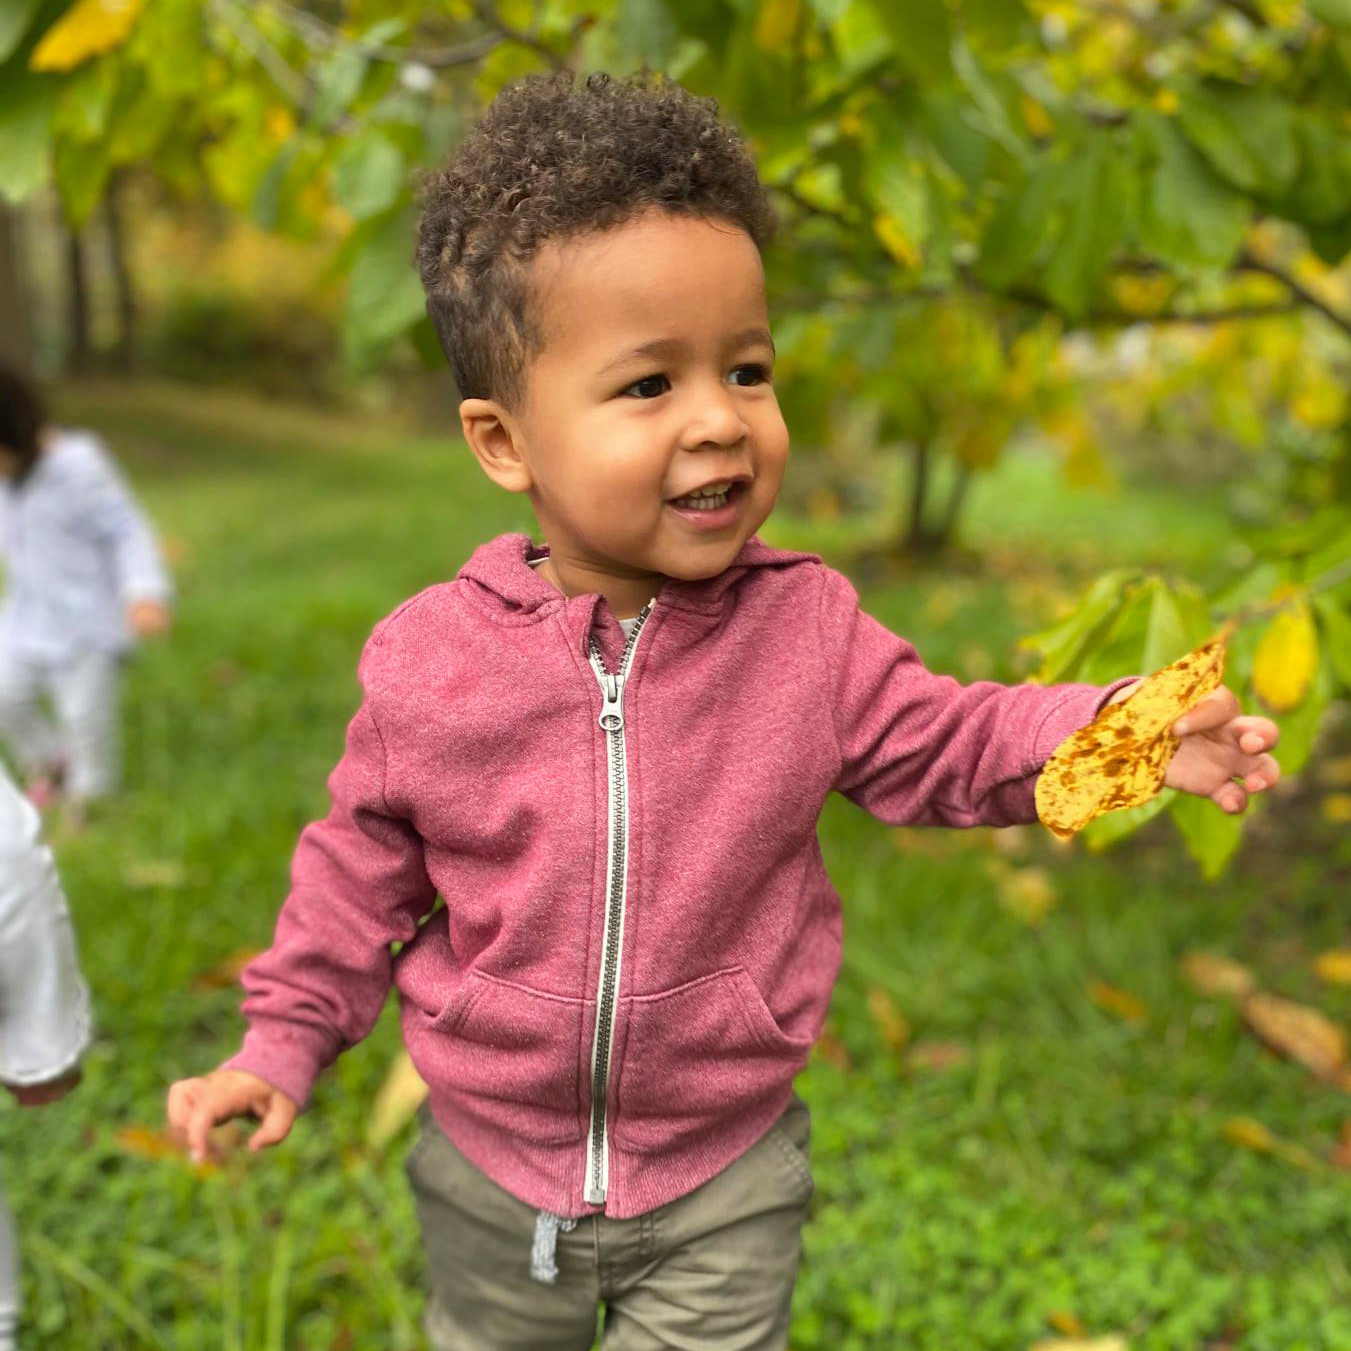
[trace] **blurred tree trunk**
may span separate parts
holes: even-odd
[[[25,372],[32,371],[32,330],[28,294],[24,282],[17,213],[5,203],[0,202],[0,360]]]
[[[79,375],[88,373],[92,365],[92,346],[90,334],[90,309],[84,241],[82,233],[68,227],[66,259],[67,289],[67,343],[65,365],[68,374]]]
[[[114,357],[116,368],[128,372],[135,364],[137,352],[137,322],[138,308],[134,282],[127,251],[123,212],[123,196],[124,178],[116,175],[109,183],[104,202],[104,215],[107,234],[108,252],[115,292],[117,329],[117,339]]]

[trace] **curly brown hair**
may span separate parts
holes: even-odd
[[[462,397],[492,398],[514,407],[524,395],[526,365],[545,345],[540,325],[531,313],[527,262],[546,241],[614,227],[649,209],[724,220],[744,229],[762,247],[775,227],[772,209],[751,157],[737,131],[719,119],[716,100],[697,97],[664,77],[644,75],[620,80],[599,72],[579,80],[571,72],[529,77],[502,90],[462,142],[447,167],[426,179],[416,258],[431,316]]]

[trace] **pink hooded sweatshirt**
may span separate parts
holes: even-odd
[[[302,832],[273,945],[245,970],[245,1046],[227,1067],[252,1071],[303,1105],[319,1072],[373,1027],[392,981],[400,993],[403,1034],[439,1125],[473,1164],[522,1201],[560,1215],[636,1216],[688,1192],[733,1162],[776,1122],[822,1024],[841,955],[841,905],[824,869],[815,829],[827,793],[835,789],[886,823],[967,826],[1032,822],[1038,767],[1120,686],[962,684],[924,669],[912,646],[861,611],[851,583],[812,555],[773,549],[752,537],[726,572],[701,582],[666,581],[628,639],[600,595],[565,597],[526,563],[544,553],[520,533],[481,545],[453,581],[420,592],[377,626],[360,661],[364,698],[330,780],[331,813]]]

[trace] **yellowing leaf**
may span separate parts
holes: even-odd
[[[1125,1021],[1138,1024],[1147,1021],[1147,1007],[1138,997],[1127,991],[1104,982],[1092,982],[1087,989],[1092,1001],[1105,1011]]]
[[[1249,996],[1243,1004],[1243,1017],[1249,1028],[1269,1049],[1302,1065],[1320,1078],[1336,1081],[1345,1068],[1348,1051],[1347,1036],[1343,1029],[1317,1010],[1258,990]]]
[[[884,1041],[891,1051],[899,1051],[910,1038],[910,1024],[897,1007],[888,992],[875,985],[868,990],[867,999],[869,1010],[882,1035]]]
[[[1103,1337],[1091,1338],[1045,1339],[1032,1344],[1030,1351],[1129,1351],[1129,1343],[1125,1337],[1117,1335],[1109,1335]]]
[[[995,876],[1000,906],[1031,927],[1040,927],[1058,900],[1050,873],[1044,868],[1036,865],[1020,868],[1011,868],[1001,859],[991,859],[992,872]]]
[[[880,212],[875,216],[873,224],[876,235],[891,256],[904,267],[917,268],[922,260],[919,248],[907,233],[904,227],[894,215],[886,212]]]
[[[1303,700],[1312,682],[1318,659],[1318,639],[1311,608],[1306,599],[1300,596],[1274,616],[1258,644],[1253,663],[1253,686],[1265,704],[1275,712],[1285,712],[1296,708]]]
[[[1141,805],[1156,795],[1164,784],[1167,768],[1180,742],[1171,729],[1180,716],[1220,686],[1230,626],[1228,627],[1194,651],[1142,681],[1128,700],[1106,707],[1092,723],[1074,733],[1058,747],[1036,780],[1035,795],[1038,818],[1056,835],[1066,839],[1108,811]]]
[[[831,1025],[827,1020],[813,1047],[813,1054],[838,1069],[846,1071],[852,1068],[852,1061],[847,1048]]]
[[[801,11],[801,0],[764,0],[758,11],[753,32],[754,41],[762,50],[772,53],[780,53],[789,46],[797,30]]]
[[[1320,805],[1320,813],[1323,819],[1332,824],[1351,824],[1351,793],[1335,793],[1324,797]]]
[[[69,71],[93,56],[115,49],[127,38],[147,0],[79,0],[46,32],[30,57],[30,68],[36,71]]]
[[[1320,1161],[1305,1149],[1276,1135],[1260,1122],[1252,1118],[1240,1117],[1226,1122],[1223,1131],[1225,1138],[1234,1145],[1259,1153],[1270,1154],[1288,1163],[1307,1170],[1318,1167]]]
[[[227,988],[236,985],[245,966],[259,955],[259,950],[254,948],[242,948],[235,951],[214,967],[196,976],[192,983],[194,989],[205,990]]]
[[[1181,964],[1184,974],[1193,987],[1203,994],[1245,997],[1257,987],[1255,977],[1247,967],[1217,954],[1200,951],[1186,954]]]
[[[1082,1339],[1088,1334],[1081,1321],[1072,1311],[1064,1310],[1056,1310],[1046,1314],[1046,1321],[1055,1331],[1066,1337]]]
[[[1333,949],[1320,954],[1314,962],[1314,970],[1321,981],[1331,984],[1351,985],[1351,949]]]
[[[380,1150],[393,1139],[418,1110],[427,1093],[427,1087],[416,1071],[406,1051],[400,1050],[394,1059],[373,1103],[366,1133],[367,1143],[374,1149]]]
[[[921,1042],[913,1046],[905,1058],[906,1067],[913,1071],[939,1071],[959,1066],[966,1063],[970,1057],[969,1049],[961,1043],[950,1041]]]
[[[1020,110],[1029,131],[1035,138],[1042,139],[1048,138],[1054,132],[1054,125],[1044,107],[1029,95],[1024,93],[1020,99]]]

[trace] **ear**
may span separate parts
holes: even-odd
[[[533,480],[528,464],[522,452],[522,436],[518,423],[504,406],[493,400],[470,398],[461,402],[459,409],[464,437],[484,471],[490,479],[508,491],[520,493],[532,488]]]

